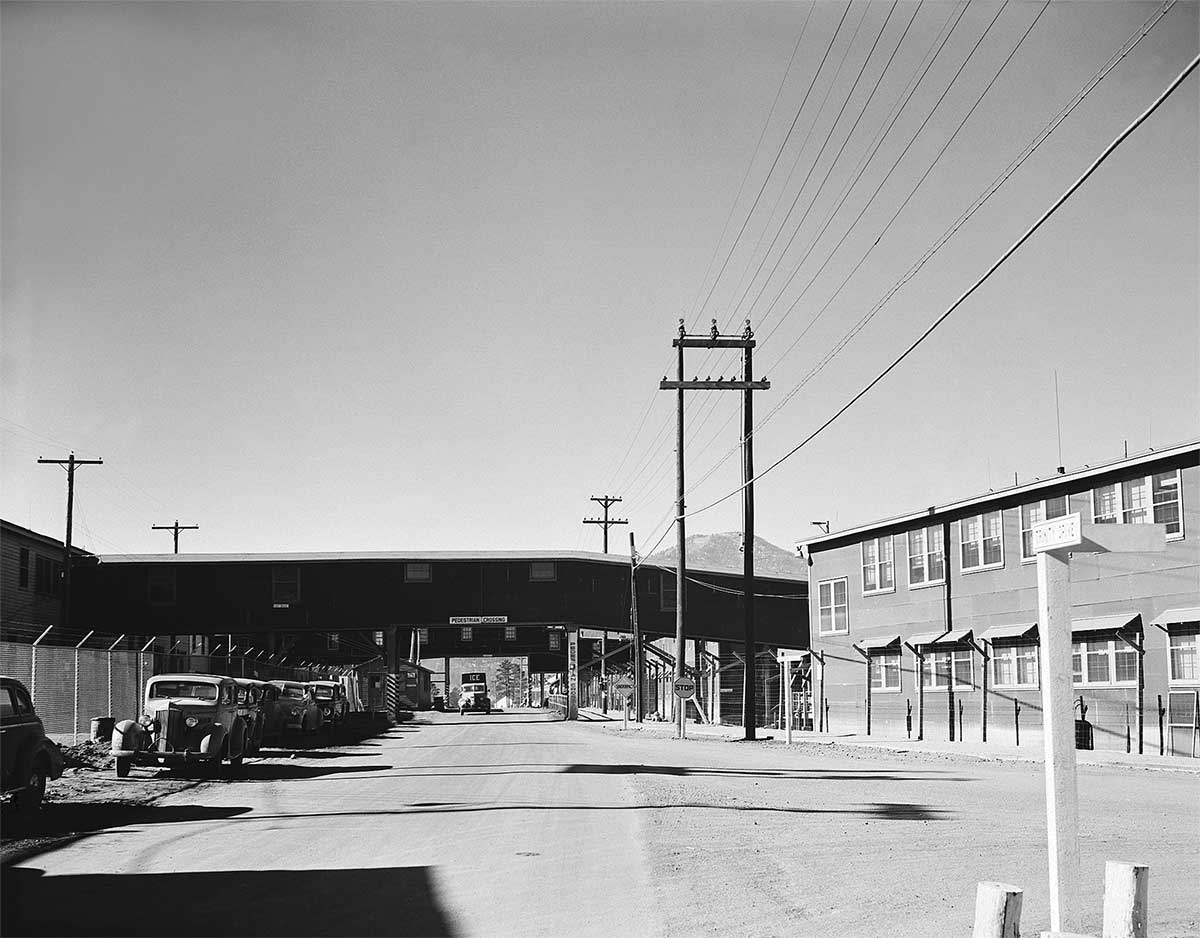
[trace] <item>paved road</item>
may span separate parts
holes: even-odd
[[[361,743],[247,763],[243,780],[202,783],[108,828],[4,870],[4,934],[614,936],[969,934],[976,881],[1000,878],[1027,886],[1024,932],[1045,928],[1045,853],[1038,767],[798,747],[671,739],[650,730],[548,722],[542,713],[434,716]],[[1166,773],[1096,770],[1081,773],[1085,860],[1100,879],[1103,859],[1147,859],[1152,865],[1151,906],[1156,935],[1195,934],[1197,778]],[[1093,930],[1099,932],[1098,881],[1087,889]]]

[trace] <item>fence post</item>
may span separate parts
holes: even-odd
[[[37,691],[36,648],[42,639],[52,630],[53,626],[48,626],[31,645],[31,668],[30,691],[31,701],[36,712],[37,709]]]
[[[126,637],[123,632],[108,648],[108,716],[113,716],[113,691],[112,668],[112,654],[117,645]]]
[[[1000,882],[979,882],[977,888],[975,918],[972,938],[1019,938],[1023,892],[1020,887]]]
[[[1103,914],[1103,938],[1147,938],[1147,922],[1149,865],[1117,861],[1107,861],[1105,871],[1105,888]]]

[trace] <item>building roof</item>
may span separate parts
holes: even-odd
[[[96,557],[100,564],[259,563],[370,562],[510,562],[565,561],[603,563],[629,568],[629,558],[616,554],[568,550],[552,551],[460,551],[437,551],[304,552],[159,554],[103,554]],[[742,574],[690,566],[686,572],[736,578]],[[775,580],[783,582],[805,582],[801,579],[755,573],[755,580]]]
[[[1200,439],[1182,443],[1094,466],[1086,466],[1068,473],[1056,474],[1048,478],[989,492],[942,505],[931,506],[922,510],[875,521],[797,542],[797,546],[811,553],[838,546],[876,531],[915,525],[919,522],[949,514],[970,514],[970,509],[1001,501],[1010,501],[1020,504],[1036,500],[1036,496],[1048,490],[1087,481],[1113,473],[1190,454],[1200,456]]]
[[[61,551],[65,545],[63,541],[40,533],[0,518],[0,528],[6,536],[15,536],[27,539],[47,547],[56,549]],[[72,555],[89,556],[90,552],[76,544],[72,544]]]

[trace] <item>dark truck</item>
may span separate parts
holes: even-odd
[[[459,704],[460,715],[468,711],[480,711],[490,714],[491,702],[487,687],[486,674],[482,672],[465,672],[461,674],[462,682]]]

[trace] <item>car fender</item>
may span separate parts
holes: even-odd
[[[138,751],[142,749],[146,733],[145,728],[137,722],[132,720],[122,720],[115,724],[111,739],[111,747],[113,751]]]
[[[211,731],[207,733],[202,737],[199,750],[203,754],[220,756],[225,740],[227,733],[226,729],[222,724],[217,724],[212,727]]]

